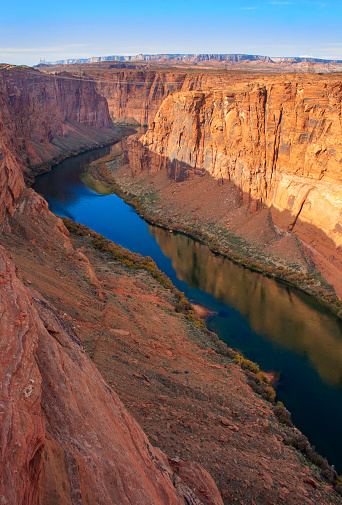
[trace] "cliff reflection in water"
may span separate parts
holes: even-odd
[[[255,332],[280,345],[301,355],[306,355],[318,372],[323,380],[335,386],[342,385],[342,326],[337,319],[321,310],[309,296],[289,289],[274,280],[248,270],[212,253],[208,248],[183,235],[170,233],[159,228],[151,227],[150,231],[154,235],[164,254],[170,258],[180,280],[187,282],[193,288],[199,288],[213,295],[218,300],[236,308],[244,318],[248,319],[251,326]]]

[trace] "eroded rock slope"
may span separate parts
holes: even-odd
[[[108,142],[117,135],[117,130],[113,129],[106,100],[97,93],[93,83],[76,81],[66,74],[63,79],[56,76],[48,76],[32,69],[7,65],[0,65],[0,202],[1,222],[6,210],[11,213],[24,187],[23,173],[30,177],[30,168],[80,150]]]

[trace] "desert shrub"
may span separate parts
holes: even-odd
[[[231,359],[234,359],[236,355],[236,352],[232,349],[228,347],[227,346],[227,351],[225,351],[226,353],[225,355]]]
[[[237,355],[237,360],[239,363],[242,369],[251,371],[252,372],[255,374],[258,374],[259,370],[260,372],[259,366],[255,363],[239,355]]]
[[[175,306],[175,310],[176,312],[189,313],[187,312],[193,311],[193,307],[191,303],[190,303],[182,292],[177,292],[176,295],[177,302]]]
[[[240,261],[240,255],[236,254],[232,254],[231,258],[234,260],[238,261],[239,259]]]
[[[297,435],[294,435],[290,437],[285,438],[284,440],[284,444],[290,446],[291,446],[303,453],[306,454],[311,450],[311,447],[308,441],[307,437],[301,434]]]
[[[273,403],[275,398],[276,394],[274,390],[271,386],[267,386],[259,376],[253,372],[245,368],[245,372],[248,380],[248,383],[252,389],[264,399],[272,403]]]
[[[317,466],[321,468],[321,475],[323,479],[331,484],[336,484],[335,489],[340,487],[342,488],[341,484],[342,479],[338,475],[334,468],[329,465],[327,460],[318,454],[313,446],[311,446],[307,438],[304,435],[300,434],[298,435],[294,435],[283,440],[284,444],[291,446],[298,450],[306,456],[308,460]]]
[[[267,400],[271,402],[272,403],[274,402],[276,395],[276,393],[272,386],[266,386]]]
[[[188,312],[185,316],[186,319],[194,324],[198,327],[200,328],[205,327],[205,323],[199,319],[196,313],[194,312]]]
[[[313,447],[306,453],[308,459],[314,464],[319,467],[323,467],[325,464],[326,460],[315,451]]]
[[[277,402],[277,404],[274,408],[273,410],[276,416],[281,423],[287,426],[292,427],[293,425],[291,421],[291,413],[286,409],[282,403],[283,402]]]
[[[257,375],[263,383],[264,382],[267,386],[269,382],[266,376],[263,372],[259,371],[257,374]]]
[[[336,471],[331,467],[329,466],[327,462],[326,463],[321,471],[321,475],[324,479],[325,480],[331,484],[334,484],[336,481],[338,476]]]

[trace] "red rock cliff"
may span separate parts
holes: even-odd
[[[111,117],[114,122],[137,122],[145,126],[153,120],[164,99],[171,94],[180,91],[188,91],[202,89],[221,88],[230,83],[243,80],[247,81],[253,78],[252,74],[212,71],[208,72],[198,71],[190,71],[178,69],[153,69],[145,68],[117,70],[101,65],[81,65],[75,67],[82,71],[83,79],[94,79],[97,84],[97,91],[107,100]]]
[[[106,100],[96,92],[94,84],[90,82],[79,82],[65,75],[61,78],[57,76],[49,76],[28,68],[0,65],[0,223],[6,210],[11,212],[24,186],[23,177],[23,167],[27,165],[33,166],[60,156],[67,151],[76,151],[90,145],[107,141],[114,135],[110,128],[112,124],[109,114]]]
[[[312,82],[301,80],[296,81],[254,83],[234,86],[225,91],[219,91],[175,93],[165,100],[141,142],[145,148],[143,159],[151,159],[154,169],[171,162],[181,164],[191,170],[206,170],[215,177],[230,179],[242,190],[245,201],[261,202],[271,208],[275,223],[284,230],[294,232],[303,242],[311,247],[318,261],[323,258],[320,264],[331,283],[339,273],[342,265],[338,250],[342,244],[342,218],[341,213],[342,191],[341,105],[342,85],[336,78],[317,78]],[[156,162],[155,154],[160,155],[160,160]]]

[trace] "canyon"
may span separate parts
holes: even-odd
[[[164,455],[150,445],[145,435],[87,357],[77,336],[63,314],[42,295],[42,291],[51,299],[51,280],[55,277],[50,269],[44,283],[43,265],[38,256],[48,255],[56,270],[60,261],[67,259],[69,266],[90,281],[99,284],[88,259],[81,251],[74,251],[68,233],[61,220],[50,213],[44,199],[25,187],[24,172],[31,170],[35,163],[48,162],[69,153],[70,147],[75,151],[114,139],[120,131],[112,127],[106,102],[96,92],[94,86],[87,84],[83,87],[74,81],[61,84],[30,69],[4,66],[2,74],[1,159],[1,196],[2,238],[1,257],[1,386],[1,480],[0,491],[2,503],[14,504],[65,503],[206,503],[205,495],[211,496],[211,503],[221,504],[222,500],[212,479],[198,464],[182,464],[182,470],[172,469]],[[30,275],[40,277],[39,292],[33,289],[31,280],[23,284],[22,273],[25,267],[19,270],[20,258],[24,260],[32,246],[37,247],[38,257],[34,253],[29,268]],[[200,500],[188,485],[194,486],[198,482],[205,501]],[[66,285],[57,285],[63,297],[70,289]],[[95,292],[93,303],[102,293]]]
[[[341,262],[341,120],[341,87],[339,74],[323,75],[292,74],[272,75],[258,73],[210,71],[206,73],[193,69],[187,72],[179,69],[167,71],[102,69],[101,65],[81,65],[85,76],[96,81],[100,93],[108,98],[110,112],[115,121],[123,122],[132,120],[149,125],[147,132],[138,141],[132,140],[129,146],[125,177],[151,174],[150,180],[146,185],[147,194],[157,172],[166,168],[178,181],[206,174],[221,182],[225,181],[240,190],[240,202],[222,209],[226,219],[240,207],[243,213],[253,214],[264,208],[270,209],[267,219],[273,223],[272,236],[291,237],[297,238],[309,264],[318,271],[340,297],[342,293]],[[234,217],[229,224],[223,223],[226,230],[244,238],[244,232]],[[285,261],[286,267],[292,263],[280,254],[274,255],[273,266]],[[171,187],[167,200],[172,207],[172,200]],[[299,267],[307,273],[307,267],[302,263]],[[174,206],[171,213],[176,214],[178,209]],[[270,251],[273,245],[266,242]]]
[[[315,467],[310,466],[283,440],[300,435],[296,429],[279,423],[271,403],[253,392],[248,377],[214,336],[176,311],[176,295],[144,270],[130,268],[94,245],[99,237],[88,229],[81,233],[69,232],[62,220],[51,213],[44,199],[24,184],[60,158],[127,136],[128,130],[112,124],[111,116],[123,122],[132,117],[139,123],[151,122],[148,132],[137,142],[131,169],[135,176],[158,175],[168,168],[167,159],[179,161],[178,171],[186,181],[197,170],[210,174],[210,182],[228,178],[253,216],[260,206],[273,207],[272,216],[278,226],[304,240],[309,225],[332,235],[334,246],[307,241],[326,263],[325,246],[338,260],[339,137],[338,83],[329,84],[322,92],[309,83],[302,82],[303,91],[289,84],[251,84],[252,76],[232,76],[235,91],[201,91],[205,79],[208,86],[225,88],[230,77],[219,74],[199,76],[155,73],[143,76],[125,72],[125,81],[107,102],[106,95],[112,95],[112,72],[78,76],[67,73],[50,75],[25,67],[0,66],[0,214],[1,386],[1,502],[11,504],[69,504],[118,503],[218,505],[232,503],[342,503],[340,498]],[[307,208],[320,205],[324,197],[330,218],[329,227]],[[307,128],[317,144],[317,149],[306,143]],[[317,107],[322,98],[329,101],[331,107]],[[166,84],[178,81],[176,94]],[[333,470],[324,465],[325,473],[335,478]],[[138,93],[144,80],[142,100]]]

